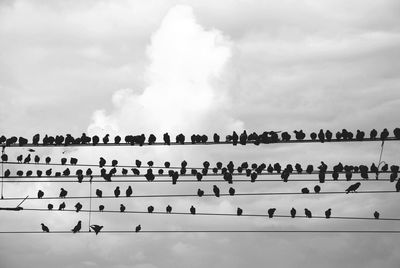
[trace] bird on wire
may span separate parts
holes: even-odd
[[[94,231],[96,235],[101,231],[104,226],[102,226],[94,224],[95,225],[90,225],[90,228]]]
[[[347,195],[348,193],[352,192],[356,193],[356,190],[360,187],[361,183],[359,182],[356,183],[351,185],[345,190]]]
[[[41,227],[43,232],[45,232],[49,233],[49,229],[45,224],[41,223]]]
[[[77,224],[71,231],[74,233],[76,233],[80,231],[81,229],[81,221],[79,220]]]
[[[290,211],[291,217],[294,218],[295,218],[296,214],[296,209],[294,208],[293,207]]]

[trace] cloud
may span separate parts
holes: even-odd
[[[170,10],[163,19],[159,28],[151,37],[151,42],[147,49],[147,54],[149,62],[145,75],[148,85],[139,95],[133,89],[121,89],[114,93],[112,98],[113,108],[109,113],[103,110],[96,111],[93,116],[93,121],[89,128],[90,133],[103,133],[110,130],[121,133],[143,132],[161,134],[169,131],[176,134],[182,132],[188,134],[215,131],[226,131],[241,128],[242,123],[229,116],[229,110],[231,106],[228,89],[224,87],[224,71],[229,62],[232,55],[232,42],[218,30],[213,29],[207,30],[197,23],[191,7],[178,5]]]

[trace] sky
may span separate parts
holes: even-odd
[[[154,134],[161,140],[163,133],[192,135],[220,133],[222,137],[235,132],[291,131],[302,128],[306,133],[326,129],[336,132],[345,128],[352,131],[399,127],[400,81],[400,5],[397,1],[153,1],[21,1],[0,0],[0,91],[3,102],[0,106],[0,135],[31,137],[35,134],[105,135]],[[397,267],[400,262],[398,236],[391,234],[213,234],[98,234],[55,234],[0,234],[0,267],[130,267],[143,268],[166,267],[263,267],[270,265],[289,267]],[[162,165],[166,160],[177,166],[185,159],[189,166],[199,167],[206,160],[213,164],[217,162],[251,163],[312,164],[316,167],[322,160],[331,167],[339,162],[355,165],[377,163],[381,147],[379,142],[366,143],[302,144],[247,146],[215,146],[58,148],[39,148],[31,155],[50,156],[57,163],[61,157],[77,157],[80,163],[97,164],[100,155],[108,160],[117,159],[122,164],[133,165],[136,158]],[[247,213],[265,213],[274,206],[279,214],[287,214],[293,206],[300,214],[306,206],[318,216],[331,207],[333,215],[368,217],[377,209],[383,217],[400,218],[397,208],[400,198],[397,194],[350,194],[346,195],[147,199],[94,201],[94,207],[104,203],[107,209],[117,210],[122,201],[129,210],[145,210],[151,204],[160,212],[169,204],[177,211],[187,211],[192,204],[200,212],[233,213],[239,205]],[[92,223],[104,225],[104,230],[132,230],[140,223],[143,230],[345,230],[397,229],[393,222],[288,219],[282,218],[223,217],[92,213]],[[70,230],[79,219],[87,230],[88,215],[84,213],[58,212],[1,211],[0,230],[40,230],[40,223],[44,223],[52,230]],[[89,184],[41,183],[5,183],[5,197],[35,196],[39,188],[48,196],[56,196],[62,186],[75,196],[89,194]],[[134,193],[196,193],[198,187],[212,194],[212,184],[131,184]],[[303,187],[313,188],[316,182],[263,183],[234,183],[238,192],[258,192],[299,191]],[[386,142],[382,159],[389,164],[398,164],[398,142]],[[394,190],[393,183],[364,182],[361,190]],[[323,191],[344,191],[352,182],[330,183],[320,184]],[[93,183],[93,189],[100,188],[110,196],[118,183]],[[27,149],[7,148],[6,152],[14,162],[17,155],[28,155]],[[27,200],[24,207],[47,208],[47,201]],[[231,186],[221,182],[217,184],[224,193]],[[1,206],[15,206],[16,201],[1,201]],[[66,200],[67,208],[73,208],[76,200]],[[13,172],[24,168],[4,165]],[[82,200],[83,207],[88,208],[88,200]],[[129,184],[119,184],[123,192]]]

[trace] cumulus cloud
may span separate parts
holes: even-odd
[[[122,89],[115,92],[112,98],[113,108],[109,113],[103,110],[96,111],[93,116],[93,121],[89,128],[89,133],[97,133],[112,130],[119,133],[146,132],[161,134],[168,131],[178,134],[178,132],[189,133],[202,133],[210,131],[226,131],[241,128],[242,123],[229,116],[231,105],[225,85],[225,68],[229,63],[232,53],[232,42],[218,30],[213,29],[207,30],[197,23],[192,8],[185,6],[177,6],[170,9],[162,21],[158,30],[152,35],[150,44],[147,49],[147,54],[149,62],[145,75],[148,85],[139,95],[133,89]]]

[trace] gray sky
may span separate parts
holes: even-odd
[[[398,114],[400,102],[400,65],[400,4],[396,1],[165,1],[3,1],[0,5],[0,88],[3,103],[0,107],[0,134],[30,137],[34,134],[109,134],[154,133],[161,139],[161,133],[168,132],[174,136],[182,132],[188,137],[193,133],[221,133],[223,137],[230,132],[303,129],[307,132],[329,129],[335,132],[345,127],[352,131],[399,127]],[[400,261],[398,235],[332,234],[163,234],[117,235],[101,234],[97,235],[0,235],[0,263],[2,267],[177,267],[263,267],[270,265],[289,267],[397,267]],[[203,161],[271,163],[317,165],[322,160],[331,166],[340,161],[345,164],[371,164],[379,159],[380,143],[277,145],[260,146],[172,147],[68,149],[41,149],[34,153],[44,157],[50,154],[56,163],[62,156],[79,158],[80,163],[97,163],[100,156],[132,165],[135,159],[152,160],[160,166],[166,159],[177,165],[184,159],[192,166],[200,166]],[[265,213],[269,207],[276,207],[279,214],[286,214],[295,206],[300,214],[306,206],[318,216],[331,206],[334,215],[368,217],[377,209],[385,217],[400,217],[397,207],[400,200],[398,195],[353,195],[343,195],[169,199],[123,200],[128,210],[144,210],[149,204],[162,211],[168,203],[177,211],[187,211],[192,204],[203,212],[235,212],[238,205],[249,213]],[[120,214],[93,215],[92,222],[104,225],[105,230],[132,229],[139,223],[144,230],[248,229],[397,229],[395,223],[325,220],[241,218]],[[0,230],[39,230],[43,221],[52,230],[69,230],[80,220],[87,229],[87,213],[1,212]],[[60,186],[67,188],[71,195],[88,195],[88,185],[43,183],[29,184],[5,184],[5,196],[35,196],[39,188],[49,196],[58,194]],[[195,193],[199,187],[211,194],[212,184],[176,184],[132,184],[135,193]],[[234,184],[238,192],[298,191],[303,187],[313,188],[316,183],[260,183]],[[391,164],[398,164],[398,142],[385,145],[383,160]],[[362,182],[362,190],[376,189],[393,190],[393,183]],[[350,183],[322,183],[322,190],[343,191]],[[110,196],[117,183],[93,185]],[[26,207],[46,207],[48,202],[33,200],[25,203]],[[121,200],[103,202],[107,208],[117,210]],[[11,148],[8,152],[11,159],[28,151]],[[220,183],[221,190],[226,192],[230,186]],[[71,209],[76,202],[69,200],[66,207]],[[122,192],[129,185],[121,184]],[[1,202],[9,206],[16,202]],[[94,207],[102,203],[96,199]]]

